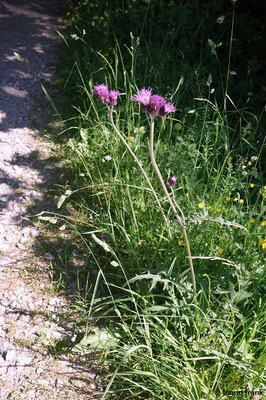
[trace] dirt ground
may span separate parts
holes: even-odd
[[[42,235],[41,226],[33,222],[29,216],[33,210],[38,211],[52,207],[51,200],[46,197],[47,188],[55,178],[53,170],[60,171],[61,163],[51,162],[53,146],[45,137],[45,125],[51,111],[47,103],[45,112],[36,99],[44,97],[39,83],[51,85],[55,74],[55,63],[58,57],[57,47],[59,38],[55,31],[64,29],[62,21],[58,18],[63,12],[64,2],[57,0],[0,0],[0,188],[0,399],[47,399],[54,400],[97,399],[92,393],[94,373],[66,355],[55,356],[48,351],[50,345],[71,338],[71,330],[60,322],[68,304],[68,297],[55,295],[50,285],[49,272],[54,256],[49,249],[41,257],[36,252],[36,243]],[[41,271],[36,280],[32,275],[30,270]]]

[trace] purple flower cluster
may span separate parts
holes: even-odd
[[[176,109],[172,103],[168,102],[161,96],[157,94],[152,94],[152,89],[150,88],[142,88],[137,94],[132,97],[132,100],[141,104],[144,111],[151,115],[155,115],[153,116],[159,115],[163,117],[166,117],[170,112],[174,112]]]
[[[173,177],[170,177],[167,181],[168,186],[171,187],[175,186],[176,182],[177,182],[177,178],[175,176],[171,176]]]
[[[109,91],[108,86],[105,84],[102,84],[94,86],[93,93],[99,98],[101,102],[108,105],[115,106],[117,103],[117,97],[118,97],[120,93],[117,91]]]

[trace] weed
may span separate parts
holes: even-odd
[[[70,228],[81,241],[86,258],[86,269],[81,270],[78,276],[79,293],[76,303],[78,341],[72,350],[77,353],[85,353],[93,348],[103,367],[102,382],[105,388],[101,398],[142,399],[225,399],[224,391],[242,389],[263,388],[265,308],[264,302],[265,194],[262,157],[265,141],[261,134],[262,113],[246,108],[245,89],[240,96],[232,69],[234,65],[237,3],[228,5],[228,14],[221,10],[220,3],[207,2],[203,11],[198,6],[188,3],[140,1],[137,6],[130,2],[88,2],[84,0],[66,17],[73,21],[72,41],[66,43],[74,61],[66,70],[64,92],[71,96],[72,110],[66,118],[67,128],[61,133],[66,137],[65,156],[72,171],[72,180],[68,180],[60,205],[76,208],[75,221],[54,215]],[[157,92],[170,92],[166,103],[178,105],[176,113],[157,121],[154,133],[152,112],[143,114],[131,100],[138,88],[153,86]],[[108,113],[95,102],[92,88],[99,82],[104,82],[98,95],[105,104],[115,105],[115,120],[111,108]],[[150,162],[146,133],[150,131]],[[126,14],[127,25],[119,22]],[[242,85],[247,88],[250,84],[243,78]],[[114,90],[104,90],[113,83]],[[181,220],[177,224],[176,213]],[[91,326],[97,326],[92,334]]]

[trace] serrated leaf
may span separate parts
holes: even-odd
[[[152,290],[158,283],[162,283],[163,285],[163,290],[167,290],[171,285],[174,286],[180,290],[185,291],[186,291],[186,289],[183,284],[179,283],[172,279],[168,278],[162,278],[160,274],[153,274],[149,272],[148,273],[139,275],[137,275],[133,278],[129,280],[129,283],[132,283],[136,281],[145,280],[151,280],[151,285],[149,289],[149,291],[153,291]]]
[[[252,296],[252,293],[241,290],[240,292],[236,292],[232,283],[233,282],[229,282],[230,296],[230,298],[232,302],[236,301],[237,303],[244,300],[244,299],[248,298]]]
[[[82,337],[84,338],[72,348],[72,351],[78,353],[83,353],[87,350],[89,346],[94,349],[107,350],[116,347],[116,346],[119,341],[119,335],[115,336],[106,330],[98,330],[96,333]]]

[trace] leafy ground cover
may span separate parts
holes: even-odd
[[[69,22],[70,38],[64,41],[70,56],[61,67],[61,84],[69,104],[65,120],[66,128],[61,132],[66,141],[62,148],[72,173],[59,201],[61,217],[66,206],[75,208],[76,222],[71,221],[71,227],[87,253],[87,269],[81,268],[78,274],[79,294],[74,311],[81,313],[77,321],[78,339],[71,352],[86,352],[93,348],[102,365],[103,399],[226,399],[230,390],[232,399],[238,396],[233,391],[263,391],[265,356],[264,334],[265,322],[264,282],[265,232],[265,204],[266,187],[263,181],[263,162],[264,137],[262,132],[263,112],[261,107],[264,94],[260,81],[260,63],[254,72],[248,63],[238,70],[237,59],[243,60],[243,47],[239,21],[246,21],[252,32],[252,23],[243,10],[238,11],[236,2],[206,2],[204,7],[198,2],[133,1],[91,2],[84,0],[70,5],[66,18]],[[175,105],[178,110],[165,118],[155,117],[155,156],[165,182],[174,175],[178,180],[173,189],[176,200],[184,212],[198,290],[194,295],[184,235],[170,208],[150,160],[148,144],[150,118],[132,98],[141,87],[150,87]],[[114,111],[115,123],[126,143],[135,154],[146,172],[162,205],[161,209],[134,159],[110,123],[108,108],[93,95],[93,87],[102,83],[121,93]],[[235,46],[235,31],[239,41]]]

